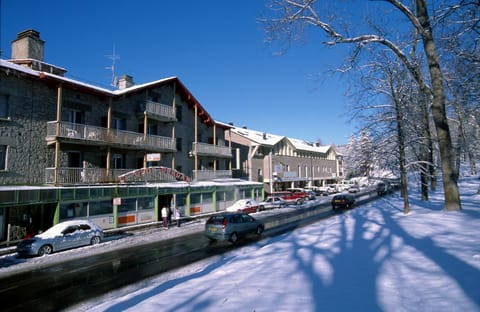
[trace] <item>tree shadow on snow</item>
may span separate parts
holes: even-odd
[[[208,276],[212,272],[221,267],[230,261],[235,256],[226,257],[220,256],[219,261],[214,261],[208,265],[200,271],[184,276],[169,280],[155,287],[150,290],[139,294],[125,301],[123,301],[112,306],[104,311],[107,312],[122,311],[133,307],[140,303],[161,293],[178,285],[186,282],[193,279],[197,279],[203,276]],[[201,310],[209,306],[212,303],[203,302],[194,309],[197,310]],[[174,311],[181,308],[180,306],[173,307],[169,310]],[[194,289],[188,296],[192,298],[195,297],[193,294]],[[204,292],[204,289],[200,289],[196,291]]]
[[[305,276],[310,276],[312,293],[315,303],[314,311],[381,311],[376,299],[376,277],[378,273],[378,264],[374,263],[375,251],[370,247],[371,242],[363,238],[363,223],[350,217],[349,212],[338,216],[339,224],[335,224],[338,228],[337,237],[327,237],[319,235],[318,244],[312,244],[310,248],[312,256],[306,259],[298,253],[297,261],[299,268],[304,272]],[[316,261],[322,258],[328,262],[333,270],[331,277],[325,276],[325,272],[318,272]],[[328,250],[321,248],[323,238],[324,239],[337,241],[333,250]],[[298,245],[295,249],[307,248],[302,245]]]
[[[432,274],[429,266],[421,263],[410,263],[409,257],[403,260],[396,250],[399,239],[402,243],[402,248],[411,248],[433,262],[450,277],[473,303],[480,307],[480,289],[477,284],[480,279],[479,270],[451,254],[444,248],[436,244],[430,237],[420,238],[413,237],[401,227],[393,217],[391,208],[384,210],[380,208],[374,209],[363,207],[339,216],[337,237],[322,237],[321,232],[318,236],[318,244],[312,243],[309,247],[297,242],[296,250],[308,248],[312,256],[307,258],[297,253],[296,261],[299,268],[303,271],[305,276],[309,276],[312,293],[315,303],[314,311],[381,311],[386,308],[393,309],[402,309],[400,305],[405,304],[404,309],[415,309],[414,304],[420,301],[408,287],[416,283],[410,279],[411,275],[403,276],[400,272],[396,272],[391,276],[387,276],[394,284],[393,289],[413,295],[405,302],[398,293],[396,299],[384,298],[392,290],[386,286],[382,285],[379,281],[383,274],[384,264],[389,263],[385,267],[390,269],[400,267],[419,274]],[[322,258],[327,260],[333,271],[332,276],[328,278],[318,268],[317,260]],[[321,247],[323,239],[337,241],[332,251]],[[439,302],[427,302],[434,306],[442,306]],[[421,285],[416,285],[420,288],[427,286]]]

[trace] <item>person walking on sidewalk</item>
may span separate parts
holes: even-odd
[[[175,218],[177,226],[178,227],[180,227],[180,220],[181,216],[180,211],[178,208],[175,208]]]
[[[168,228],[168,210],[166,206],[163,206],[162,210],[161,208],[161,214],[163,225],[163,227]]]

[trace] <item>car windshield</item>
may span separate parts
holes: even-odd
[[[252,217],[248,215],[242,215],[243,222],[252,222],[254,220],[253,217]]]
[[[207,223],[212,224],[217,224],[215,225],[222,224],[224,221],[224,217],[222,216],[212,216],[208,221]]]
[[[51,238],[56,236],[63,235],[62,232],[67,227],[63,224],[58,224],[56,225],[55,225],[44,232],[40,234],[36,235],[39,237],[44,238]]]

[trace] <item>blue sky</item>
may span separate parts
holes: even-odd
[[[213,0],[205,1],[187,0],[165,1],[95,1],[91,0],[75,1],[56,0],[42,1],[26,0],[21,2],[13,0],[0,0],[2,5],[0,27],[2,58],[9,59],[11,54],[11,41],[16,38],[18,32],[32,28],[38,31],[45,42],[44,61],[67,69],[68,77],[108,88],[111,81],[111,72],[107,69],[112,61],[107,56],[113,54],[113,48],[119,57],[116,61],[115,76],[130,74],[138,84],[176,75],[215,119],[222,122],[232,122],[237,126],[245,126],[252,129],[309,141],[321,140],[323,144],[344,144],[355,130],[349,119],[345,106],[348,100],[344,95],[347,87],[344,81],[325,73],[340,63],[339,50],[323,47],[318,40],[295,44],[283,55],[277,56],[273,47],[266,45],[263,27],[257,20],[267,12],[263,1],[253,0],[231,1]],[[310,78],[319,75],[324,78],[319,80]]]

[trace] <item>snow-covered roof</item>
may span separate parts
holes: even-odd
[[[138,90],[161,84],[172,81],[176,79],[178,79],[178,77],[174,76],[170,77],[169,77],[150,82],[142,84],[137,85],[133,85],[127,88],[113,91],[113,94],[117,95],[121,95],[126,93],[138,91]]]
[[[305,151],[320,153],[327,153],[328,151],[331,147],[330,145],[322,146],[317,145],[316,143],[312,143],[304,140],[299,139],[287,138],[295,148],[295,149]]]
[[[235,127],[230,130],[235,133],[252,141],[253,142],[258,144],[272,146],[276,144],[285,138],[284,136],[273,135],[273,134],[253,130],[244,128]]]
[[[76,80],[61,76],[45,72],[39,72],[39,77],[42,78],[46,78],[46,77],[57,80],[72,84],[93,90],[103,93],[107,95],[115,95],[114,91],[107,89],[95,86],[91,84],[86,83]]]
[[[241,127],[236,127],[230,130],[241,136],[246,138],[255,143],[268,146],[273,146],[277,144],[281,141],[285,139],[289,141],[296,150],[303,151],[307,151],[317,153],[327,153],[331,147],[331,145],[322,146],[318,146],[314,143],[309,142],[301,139],[296,139],[283,136],[276,135],[264,132],[253,130]]]
[[[215,124],[224,128],[225,129],[231,129],[235,127],[233,125],[218,121],[219,120],[215,120]]]
[[[8,61],[0,59],[0,67],[4,67],[8,69],[10,69],[27,74],[34,76],[39,76],[39,72],[35,70],[28,68],[24,66],[18,65]]]
[[[17,71],[37,77],[41,79],[60,81],[67,83],[75,87],[81,87],[91,92],[99,93],[108,96],[118,96],[139,91],[143,89],[160,85],[171,82],[176,82],[178,86],[177,91],[183,95],[189,105],[198,107],[199,113],[205,124],[217,124],[200,103],[190,92],[180,80],[175,76],[165,78],[143,84],[136,85],[120,90],[111,90],[73,79],[51,73],[34,70],[25,66],[18,65],[6,60],[0,59],[0,67]],[[225,129],[231,128],[222,123],[217,125]]]

